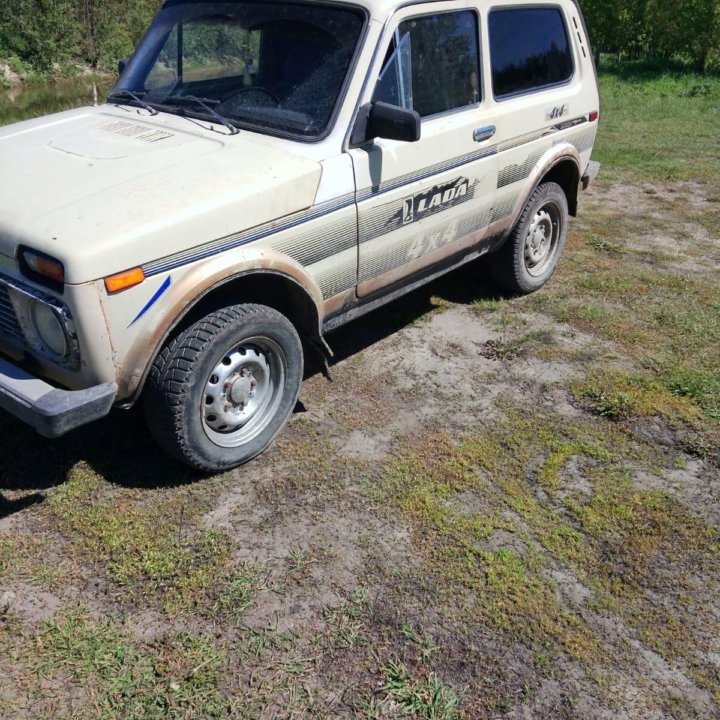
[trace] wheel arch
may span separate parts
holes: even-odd
[[[321,320],[317,304],[305,286],[289,275],[269,269],[263,269],[244,272],[227,279],[211,288],[185,312],[179,322],[175,324],[168,336],[175,333],[209,313],[229,305],[251,303],[265,305],[276,310],[288,318],[304,341],[321,342],[320,328]]]
[[[153,362],[171,338],[204,316],[223,307],[246,303],[262,304],[273,308],[287,317],[297,330],[306,351],[311,347],[330,353],[321,333],[322,313],[322,296],[318,288],[303,272],[299,277],[293,262],[290,268],[273,266],[244,268],[209,276],[197,283],[185,277],[182,282],[185,288],[176,289],[176,298],[161,322],[148,333],[138,337],[125,357],[122,367],[118,373],[119,396],[124,398],[120,405],[127,408],[132,406],[140,397]]]
[[[541,158],[531,172],[522,191],[515,203],[511,217],[513,221],[508,224],[509,232],[516,223],[529,199],[538,187],[545,182],[555,182],[562,188],[568,201],[568,208],[570,216],[576,216],[577,210],[580,176],[580,157],[576,147],[565,141],[555,146]]]
[[[567,199],[569,214],[574,217],[577,215],[580,175],[579,165],[574,158],[566,157],[559,160],[549,168],[541,178],[538,183],[538,186],[546,182],[553,182],[560,186],[563,190]]]

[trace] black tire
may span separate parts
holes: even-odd
[[[537,187],[528,200],[517,222],[501,248],[490,257],[490,266],[494,281],[503,288],[513,293],[524,294],[534,292],[543,286],[554,272],[562,254],[566,240],[569,217],[567,199],[561,186],[549,181]]]
[[[143,402],[147,424],[158,444],[171,455],[194,468],[206,472],[226,470],[247,462],[267,448],[287,420],[296,402],[303,376],[303,354],[301,342],[293,325],[276,310],[262,305],[244,304],[225,308],[209,314],[173,338],[160,353],[153,364],[143,395]]]

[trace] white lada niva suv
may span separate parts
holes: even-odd
[[[579,193],[599,169],[590,159],[597,128],[599,104],[596,75],[581,13],[576,0],[305,1],[169,0],[162,8],[104,104],[0,128],[0,406],[51,438],[141,400],[151,432],[166,451],[203,472],[238,466],[267,448],[296,405],[306,353],[331,354],[325,336],[340,325],[484,253],[498,283],[513,294],[540,289],[555,270],[565,242],[569,215],[576,214]]]

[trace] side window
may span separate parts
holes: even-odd
[[[560,9],[556,8],[512,8],[492,11],[489,16],[489,30],[493,91],[496,98],[506,97],[517,93],[535,90],[564,82],[570,79],[573,73],[573,62],[566,29]]]
[[[396,31],[372,99],[416,110],[423,118],[477,103],[481,100],[479,77],[479,49],[477,16],[472,10],[421,16],[403,21]]]

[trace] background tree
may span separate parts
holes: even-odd
[[[713,52],[720,50],[720,3],[716,0],[685,0],[681,3],[674,0],[649,0],[647,7],[647,22],[652,28],[652,48],[657,55],[666,59],[679,54],[687,57],[701,71],[706,71]]]
[[[0,0],[0,58],[15,57],[37,69],[46,70],[71,62],[101,69],[114,69],[117,60],[129,56],[163,0]],[[720,0],[581,0],[593,46],[605,52],[616,53],[622,58],[638,58],[679,59],[691,63],[702,72],[720,65]]]
[[[77,62],[94,68],[111,69],[115,67],[117,60],[130,54],[163,0],[1,0],[0,5],[0,57],[14,56],[40,70],[48,70],[58,64]]]
[[[675,57],[692,62],[699,71],[706,71],[712,62],[720,60],[720,0],[614,0],[582,0],[582,5],[593,45],[603,51],[631,58],[661,58],[667,60]]]
[[[50,68],[55,64],[69,61],[77,52],[80,35],[80,26],[73,12],[68,12],[68,0],[4,0],[0,5],[0,47],[7,55],[14,55],[40,69],[45,70]]]

